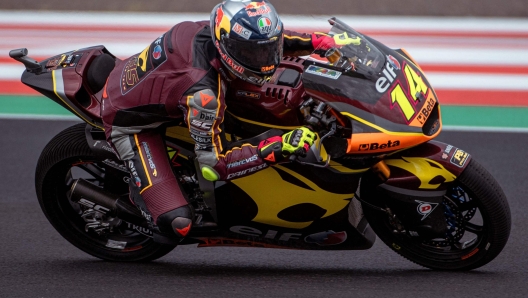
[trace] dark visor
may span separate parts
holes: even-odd
[[[224,39],[226,50],[231,57],[243,66],[255,72],[263,72],[265,73],[275,69],[276,66],[280,63],[282,46],[283,46],[283,42],[282,35],[275,39],[277,40],[261,42],[263,41],[246,41],[231,39]]]

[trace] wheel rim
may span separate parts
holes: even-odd
[[[444,261],[454,260],[455,261],[463,260],[472,256],[478,252],[481,245],[486,239],[488,231],[488,218],[475,196],[461,184],[455,184],[445,193],[443,203],[444,213],[446,217],[447,230],[445,238],[439,238],[423,241],[410,236],[406,234],[399,236],[398,244],[393,243],[393,248],[398,250],[402,247],[416,254],[429,259],[440,259]],[[394,228],[387,220],[386,222],[387,228]]]
[[[89,208],[68,199],[67,193],[76,179],[82,178],[95,185],[104,188],[106,183],[110,179],[105,179],[109,171],[112,167],[105,163],[100,161],[84,161],[69,163],[62,172],[64,175],[64,184],[60,186],[57,193],[60,197],[57,201],[59,208],[64,216],[65,224],[76,231],[78,235],[82,235],[90,243],[101,249],[113,252],[127,252],[139,250],[153,243],[152,234],[150,230],[135,226],[127,222],[117,219],[113,219],[95,214],[89,214]],[[92,227],[97,226],[97,221],[102,222],[111,222],[115,227],[103,231],[100,234]],[[87,224],[91,225],[87,232]]]

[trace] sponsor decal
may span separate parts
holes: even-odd
[[[136,169],[133,161],[131,160],[129,160],[128,163],[129,170],[132,175],[132,177],[134,180],[137,187],[141,187],[141,179],[140,179]]]
[[[218,41],[215,41],[215,45],[222,59],[230,68],[239,73],[242,74],[245,70],[243,67],[237,64],[222,51],[221,49]]]
[[[229,163],[227,166],[228,169],[233,168],[249,163],[257,160],[258,158],[258,154],[257,156],[256,154],[251,157],[241,160],[236,161],[232,163]]]
[[[342,243],[346,241],[347,237],[347,233],[344,231],[339,232],[335,232],[331,230],[321,232],[309,235],[304,238],[304,241],[308,243],[314,243],[321,246],[337,245]]]
[[[209,132],[199,131],[191,128],[190,131],[193,134],[204,136],[208,136],[212,134]]]
[[[109,159],[106,159],[102,162],[105,164],[113,168],[120,170],[124,172],[128,172],[128,169],[122,164],[118,164],[118,163],[114,161]]]
[[[376,143],[364,144],[360,144],[359,147],[358,151],[378,150],[379,150],[396,147],[400,146],[400,142],[399,140],[393,141],[390,140],[386,143],[382,144]]]
[[[392,56],[390,55],[388,55],[387,58],[387,60],[395,70],[400,70],[401,68],[401,66],[398,60]]]
[[[210,137],[204,137],[197,135],[191,133],[190,135],[192,139],[199,143],[206,144],[204,143],[211,144],[212,142],[212,138]]]
[[[227,180],[235,178],[251,173],[258,171],[267,167],[268,165],[264,163],[264,164],[247,169],[237,172],[229,174],[227,178]]]
[[[395,69],[392,64],[390,60],[386,63],[386,68],[382,71],[383,76],[379,78],[376,82],[376,89],[379,93],[383,93],[386,92],[396,77]]]
[[[449,154],[451,151],[453,147],[452,145],[447,145],[444,151],[446,154]]]
[[[153,232],[150,229],[138,226],[127,222],[127,225],[128,229],[134,230],[139,233],[149,237],[151,237],[153,236]]]
[[[252,33],[252,32],[244,27],[238,23],[235,23],[235,24],[232,29],[232,30],[240,36],[247,40],[251,37]]]
[[[144,148],[149,165],[149,166],[152,171],[152,175],[155,177],[157,177],[157,170],[151,154],[150,147],[149,149],[148,143],[144,142],[142,142],[142,144]]]
[[[261,34],[265,35],[269,34],[272,30],[272,23],[270,19],[266,17],[261,17],[258,21],[257,23]]]
[[[167,56],[163,50],[163,41],[165,36],[164,34],[159,37],[139,54],[130,58],[125,64],[122,71],[121,80],[122,93],[123,95],[129,92],[134,87],[140,83],[149,73],[157,68],[167,60]],[[149,59],[153,61],[149,62]]]
[[[208,151],[212,151],[212,146],[211,148],[210,144],[205,145],[203,144],[196,143],[195,146],[195,150]]]
[[[421,109],[420,113],[417,118],[419,122],[423,125],[433,109],[435,104],[435,101],[431,96],[426,103],[425,103],[423,108]]]
[[[267,6],[265,2],[251,2],[245,7],[248,17],[253,17],[269,13],[271,12],[271,9]]]
[[[279,234],[279,232],[275,230],[269,230],[264,233],[260,230],[252,227],[244,226],[232,226],[229,231],[244,235],[256,237],[262,237],[268,239],[273,239],[281,241],[298,240],[302,234],[298,233],[285,233]]]
[[[447,158],[448,160],[449,155],[445,153],[442,154],[442,159],[446,160]]]
[[[275,65],[271,65],[269,66],[265,66],[261,68],[261,72],[267,72],[271,71],[275,69]]]
[[[152,55],[153,58],[157,60],[158,59],[161,57],[162,49],[160,45],[157,45],[154,49]]]
[[[469,154],[466,152],[460,149],[457,149],[454,153],[450,161],[451,161],[451,163],[459,167],[463,167],[468,159],[469,158]]]
[[[191,126],[193,126],[200,129],[210,130],[212,125],[212,123],[208,123],[204,122],[194,119],[191,122]]]
[[[216,115],[214,114],[209,113],[205,113],[201,112],[199,118],[200,120],[205,121],[214,121],[216,119]]]
[[[202,107],[204,107],[215,98],[214,96],[206,94],[207,93],[199,92]]]
[[[336,80],[337,79],[341,76],[342,72],[337,71],[317,66],[313,65],[310,65],[304,72],[308,73],[328,78]]]
[[[105,214],[111,210],[107,208],[90,201],[85,198],[81,198],[78,202],[79,204],[87,207],[99,212],[103,214]]]
[[[246,97],[254,99],[259,99],[260,97],[260,93],[250,92],[248,91],[238,90],[236,94],[238,96]]]
[[[422,221],[426,218],[438,207],[439,203],[424,202],[422,201],[416,200],[414,201],[420,204],[417,207],[417,212],[421,215],[422,215],[421,221]]]

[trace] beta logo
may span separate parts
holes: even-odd
[[[421,215],[422,215],[421,221],[422,221],[426,218],[438,207],[439,203],[424,202],[422,201],[416,200],[414,201],[420,204],[417,207],[417,212]]]
[[[360,144],[359,147],[358,151],[364,151],[381,150],[400,146],[400,142],[399,140],[393,141],[390,140],[386,143],[382,144],[376,143],[364,144]]]

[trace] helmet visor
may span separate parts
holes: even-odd
[[[231,57],[243,66],[254,72],[265,74],[273,73],[275,69],[280,63],[282,57],[283,39],[281,34],[277,37],[274,37],[268,40],[261,41],[253,40],[239,40],[231,38],[227,38],[223,39],[226,50]]]

